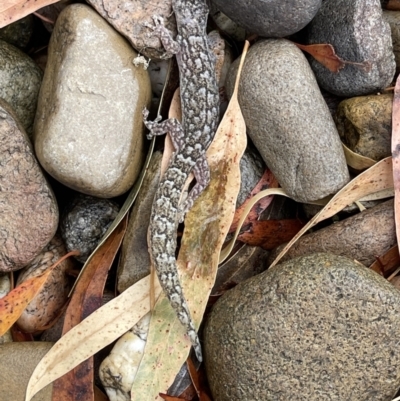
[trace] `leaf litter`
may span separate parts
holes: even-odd
[[[185,273],[182,277],[182,285],[194,318],[199,326],[217,270],[219,252],[234,215],[235,203],[240,184],[239,162],[246,145],[245,125],[237,100],[237,82],[234,94],[218,130],[214,141],[207,152],[207,156],[212,172],[210,185],[186,217],[186,227],[177,264],[179,269]],[[40,390],[115,340],[127,331],[150,310],[149,289],[151,282],[149,275],[97,310],[84,320],[65,334],[52,348],[38,364],[29,381],[26,394],[26,401],[30,400]],[[132,399],[159,399],[159,393],[166,391],[189,353],[190,341],[186,338],[184,330],[166,298],[162,297],[156,304],[144,356],[132,389]],[[168,338],[154,332],[157,325],[167,327]],[[155,299],[162,292],[157,279],[154,283]],[[199,216],[204,219],[204,223],[199,224]],[[247,43],[242,58],[247,50]],[[210,233],[214,233],[211,239]]]
[[[30,380],[27,391],[28,401],[35,393],[96,352],[116,339],[130,328],[149,310],[148,291],[150,282],[149,275],[136,284],[90,316],[64,336],[40,362]],[[316,224],[332,216],[348,205],[360,199],[382,192],[384,196],[393,192],[393,186],[397,195],[396,204],[396,229],[398,233],[400,226],[397,222],[400,208],[399,194],[400,166],[396,165],[392,168],[391,157],[387,158],[369,167],[372,161],[356,158],[355,164],[361,164],[360,169],[369,168],[340,190],[326,205],[285,247],[272,264],[275,265],[300,236]],[[227,187],[226,183],[220,182],[204,194],[204,203],[202,207],[196,205],[192,213],[187,216],[185,233],[178,261],[179,268],[184,271],[182,280],[190,308],[195,310],[193,316],[199,324],[205,306],[204,301],[208,296],[197,298],[202,291],[196,292],[197,287],[196,280],[205,279],[204,274],[216,272],[217,262],[213,261],[213,265],[202,265],[204,255],[212,255],[214,259],[219,253],[216,248],[207,247],[196,256],[193,252],[200,246],[196,239],[196,231],[199,231],[199,220],[197,216],[208,214],[209,218],[215,218],[218,208],[211,200],[211,191],[217,194]],[[308,46],[298,45],[301,49],[310,53],[320,62],[330,65],[328,68],[338,71],[346,64],[355,64],[364,69],[369,67],[364,63],[353,63],[342,60],[336,55],[331,45],[316,45]],[[175,359],[174,355],[181,357],[189,352],[190,344],[185,338],[180,324],[167,324],[175,334],[171,336],[173,347],[157,361],[157,372],[162,367],[166,359]],[[34,7],[26,8],[23,14],[17,10],[29,1],[7,0],[0,8],[0,28],[34,11]],[[393,107],[393,161],[397,164],[400,147],[399,81],[397,82]],[[273,195],[288,196],[281,188],[272,188],[260,192],[248,202],[237,225],[235,236],[231,243],[232,247],[251,208],[263,197]],[[168,388],[167,382],[162,382],[163,375],[159,374],[158,391]],[[37,9],[58,1],[40,0]],[[162,311],[169,308],[169,304],[161,305],[166,299],[158,301],[158,310]],[[224,260],[229,254],[229,246],[221,252],[220,261]],[[157,282],[154,285],[155,298],[162,292]],[[131,205],[136,195],[139,187],[135,187],[129,200]],[[120,222],[130,207],[126,207],[113,228]],[[222,243],[220,234],[211,240],[218,244]],[[170,322],[176,320],[175,316],[167,314],[166,321]],[[210,281],[205,280],[202,287],[211,289]],[[209,231],[206,231],[206,246],[210,243]],[[212,161],[214,148],[210,148],[208,155]],[[174,378],[176,369],[172,369],[168,376]],[[145,356],[156,350],[150,347]],[[225,216],[221,216],[221,221],[229,215],[228,211]],[[223,122],[230,118],[226,113]],[[204,240],[201,235],[197,235],[197,239]],[[140,369],[146,366],[146,358]],[[184,360],[177,358],[180,365]],[[133,314],[132,308],[138,308]],[[157,316],[157,309],[153,315]],[[162,345],[165,349],[165,341]]]
[[[237,100],[238,78],[235,89],[227,110],[220,124],[213,142],[207,152],[207,158],[211,173],[211,180],[209,185],[186,216],[185,228],[177,261],[177,265],[181,276],[182,288],[194,321],[199,326],[207,304],[207,300],[214,283],[218,266],[219,253],[234,215],[236,199],[240,186],[240,172],[239,163],[246,146],[245,124]],[[190,352],[191,344],[185,333],[185,329],[180,323],[166,297],[162,295],[156,304],[151,321],[144,355],[131,390],[131,400],[160,399],[159,393],[165,393]],[[246,44],[238,74],[239,78],[241,68],[248,45]]]
[[[76,286],[65,315],[63,330],[63,335],[101,306],[102,302],[102,297],[109,269],[110,269],[121,244],[126,230],[127,220],[126,217],[118,226],[116,230],[111,234],[91,260]],[[94,398],[94,391],[93,356],[92,356],[61,377],[53,384],[52,401],[81,401],[83,396],[92,399]]]
[[[18,319],[29,304],[36,296],[44,286],[51,273],[62,261],[71,256],[80,254],[76,251],[73,251],[65,255],[44,272],[40,275],[31,278],[26,280],[6,295],[0,299],[0,336],[7,332]]]

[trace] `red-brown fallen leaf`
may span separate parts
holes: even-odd
[[[259,246],[267,250],[270,250],[282,244],[291,240],[300,230],[304,225],[297,219],[289,219],[285,220],[275,220],[253,221],[246,231],[238,236],[238,240],[239,240],[251,246]]]
[[[63,329],[63,335],[101,306],[102,302],[102,296],[108,273],[120,246],[126,230],[127,219],[125,218],[108,238],[88,263],[79,280],[76,286],[66,312]],[[93,401],[94,397],[93,366],[93,357],[91,357],[54,382],[53,386],[52,401]]]
[[[204,387],[204,377],[203,372],[201,367],[197,371],[191,359],[189,357],[187,360],[187,365],[190,376],[193,384],[195,388],[200,401],[211,401],[210,397],[207,394]]]
[[[395,245],[389,249],[384,255],[376,256],[376,260],[371,264],[369,268],[373,270],[379,274],[384,276],[392,270],[400,265],[400,258],[398,245]]]
[[[13,342],[19,342],[34,341],[34,338],[32,333],[25,333],[20,330],[17,326],[18,325],[13,325],[10,330],[12,336]]]
[[[194,398],[192,395],[186,397],[183,392],[179,397],[172,396],[167,394],[159,393],[160,397],[167,401],[193,401],[194,399],[200,401],[211,401],[211,398],[207,394],[206,390],[204,387],[204,373],[201,367],[197,370],[189,356],[189,358],[186,361],[188,369],[192,383],[194,387],[197,394],[194,394]]]
[[[371,70],[371,65],[368,61],[362,62],[356,62],[346,61],[342,59],[336,54],[334,49],[332,45],[328,44],[323,44],[303,45],[293,42],[297,47],[313,56],[316,60],[327,68],[332,72],[338,73],[340,69],[344,68],[346,64],[353,65],[360,68],[367,72]]]
[[[389,0],[384,7],[385,9],[390,10],[396,11],[400,11],[400,0]]]
[[[243,212],[249,202],[254,195],[267,188],[276,188],[279,186],[278,182],[275,177],[269,169],[266,169],[263,175],[258,182],[245,201],[235,212],[234,218],[230,228],[229,233],[235,232],[238,223]],[[263,198],[253,206],[246,219],[243,224],[243,226],[247,225],[252,221],[257,220],[260,215],[270,204],[272,202],[273,196],[269,196]]]
[[[177,397],[168,395],[169,394],[159,393],[159,396],[165,400],[168,401],[191,401],[184,398]]]
[[[21,315],[27,306],[38,293],[46,282],[48,277],[55,267],[68,257],[80,254],[76,251],[72,251],[58,260],[58,261],[40,276],[33,277],[25,281],[2,298],[0,300],[0,336],[4,334],[15,322]]]
[[[48,5],[59,2],[59,0],[0,0],[0,28],[12,23]]]

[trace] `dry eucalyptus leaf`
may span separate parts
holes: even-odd
[[[207,158],[211,172],[211,180],[209,185],[186,216],[185,229],[177,262],[183,290],[194,320],[198,326],[201,321],[215,278],[218,266],[219,253],[234,215],[236,198],[240,187],[240,175],[239,162],[246,146],[245,124],[237,100],[237,84],[236,89],[212,144],[207,152]],[[159,400],[159,393],[165,393],[180,369],[183,361],[187,358],[191,347],[190,341],[165,295],[161,296],[154,309],[144,355],[131,391],[131,400]],[[243,56],[247,49],[247,44]]]
[[[372,193],[388,189],[393,187],[392,166],[391,156],[382,160],[359,175],[351,181],[337,193],[319,213],[312,218],[284,248],[271,265],[270,267],[275,266],[292,245],[308,230],[318,223],[334,215],[343,209],[348,205]]]
[[[354,152],[350,149],[344,144],[342,143],[346,160],[347,165],[354,169],[358,171],[361,171],[366,169],[372,166],[376,163],[376,161],[368,157],[363,156]]]
[[[376,260],[368,267],[371,269],[378,273],[378,274],[386,276],[387,272],[400,265],[400,261],[399,248],[397,244],[388,250],[385,254],[376,256]]]
[[[321,44],[303,45],[296,43],[294,43],[297,47],[313,56],[316,60],[327,68],[332,72],[338,73],[347,64],[353,65],[360,68],[367,72],[372,68],[369,62],[361,62],[363,63],[356,62],[346,61],[340,58],[336,53],[332,45],[328,44]]]
[[[56,3],[60,0],[33,0],[35,1],[27,0],[1,0],[0,5],[0,28],[4,27],[38,10],[39,9],[54,3]]]
[[[63,336],[52,348],[38,364],[29,381],[26,396],[26,401],[30,400],[35,394],[47,385],[75,367],[82,362],[124,334],[146,314],[150,311],[149,293],[150,283],[150,276],[147,276],[121,294],[97,310]],[[155,290],[157,296],[162,292],[157,280]]]
[[[77,254],[74,250],[61,258],[43,273],[39,275],[26,280],[6,295],[0,299],[0,336],[7,332],[18,319],[28,305],[36,296],[45,284],[54,269],[64,260],[68,257]]]
[[[127,218],[125,218],[118,226],[116,230],[111,234],[91,260],[80,280],[77,284],[66,312],[63,329],[64,334],[101,306],[104,288],[108,276],[108,272],[111,267],[120,246],[126,230]],[[88,399],[94,398],[94,391],[93,358],[92,356],[54,382],[52,396],[52,400],[57,401],[80,401],[84,396]]]

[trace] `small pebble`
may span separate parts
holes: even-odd
[[[87,195],[79,194],[73,200],[63,213],[60,225],[61,235],[65,243],[68,252],[75,250],[79,251],[80,255],[75,258],[83,264],[89,256],[94,250],[112,222],[113,222],[117,215],[120,207],[115,202],[105,199],[95,198]]]

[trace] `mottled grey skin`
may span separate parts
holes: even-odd
[[[148,110],[144,110],[145,123],[150,132],[149,138],[169,132],[171,136],[175,150],[172,156],[167,170],[161,180],[153,204],[150,223],[150,242],[149,246],[152,260],[162,287],[181,322],[186,328],[198,359],[202,360],[201,346],[180,283],[175,260],[177,225],[209,182],[210,172],[205,156],[206,151],[213,139],[217,125],[219,112],[219,96],[215,70],[215,59],[209,50],[206,29],[208,10],[204,0],[173,0],[172,4],[177,22],[178,34],[175,42],[164,27],[161,18],[154,18],[156,24],[154,31],[158,34],[167,52],[176,54],[180,75],[180,82],[182,117],[182,125],[175,118],[160,122],[161,115],[153,122],[147,121]],[[183,187],[191,170],[195,175],[196,183],[185,201],[181,202]]]

